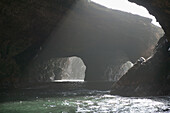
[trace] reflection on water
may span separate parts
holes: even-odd
[[[84,80],[79,80],[75,79],[77,80],[54,80],[54,82],[84,82]]]
[[[35,97],[35,99],[30,101],[22,101],[8,102],[0,103],[0,113],[68,113],[66,112],[71,113],[78,112],[82,113],[91,112],[101,112],[101,113],[105,112],[128,113],[144,113],[163,112],[167,113],[170,112],[170,97],[150,97],[146,98],[128,97],[124,97],[109,95],[109,91],[98,91],[80,90],[82,91],[67,92],[63,92],[58,95],[55,96],[57,97],[47,98],[43,98]]]

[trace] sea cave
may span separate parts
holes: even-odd
[[[126,112],[130,113],[139,112],[170,112],[170,32],[170,2],[166,0],[152,0],[148,1],[144,0],[107,0],[111,3],[100,0],[32,0],[27,1],[21,0],[1,0],[0,3],[0,38],[0,109],[0,113],[35,113],[39,112],[46,113],[71,113],[80,112],[84,113],[89,112]],[[143,7],[154,18],[156,23],[150,18],[119,9],[115,9],[118,2],[120,6],[130,8],[127,4],[135,5],[135,7]]]

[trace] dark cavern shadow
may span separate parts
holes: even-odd
[[[2,16],[0,23],[1,28],[0,39],[1,44],[0,47],[0,86],[2,89],[2,94],[4,93],[15,92],[21,88],[36,87],[37,84],[52,84],[45,87],[56,88],[58,91],[63,88],[67,89],[68,86],[53,85],[53,81],[70,76],[72,71],[70,67],[69,68],[70,61],[68,57],[76,56],[82,59],[82,60],[86,66],[85,76],[83,79],[92,85],[88,86],[94,89],[104,87],[100,82],[106,82],[106,89],[108,88],[108,84],[114,83],[111,89],[112,94],[127,96],[169,95],[169,70],[170,65],[169,52],[169,22],[169,2],[162,1],[161,3],[149,1],[146,3],[143,1],[129,0],[147,8],[151,14],[153,14],[161,24],[162,28],[156,26],[151,23],[151,19],[116,10],[110,9],[87,0],[71,0],[67,1],[61,0],[41,1],[20,1],[2,0],[0,3],[2,11],[0,12]],[[78,69],[77,75],[73,72],[73,75],[77,76],[83,73],[79,73],[84,67],[81,68],[79,64],[74,70]],[[101,85],[96,85],[97,81]],[[64,68],[67,71],[63,71]]]

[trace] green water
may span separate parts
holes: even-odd
[[[36,97],[29,100],[22,100],[13,101],[1,102],[0,105],[0,113],[76,113],[74,112],[83,113],[104,113],[116,113],[145,113],[164,112],[169,113],[170,111],[170,97],[151,97],[145,98],[129,97],[125,97],[109,95],[109,92],[95,91],[75,91],[73,92],[62,92],[54,97],[43,97],[45,98]]]
[[[68,97],[62,97],[58,98],[50,98],[38,99],[30,101],[23,101],[11,102],[0,104],[1,108],[0,113],[51,113],[49,112],[53,113],[68,112],[72,112],[76,111],[76,106],[75,104],[71,102],[72,100]],[[65,102],[66,101],[71,101],[70,102],[69,105],[66,105]]]

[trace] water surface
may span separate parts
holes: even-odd
[[[78,91],[60,92],[55,95],[56,96],[50,97],[41,97],[35,96],[33,99],[29,100],[18,99],[15,101],[0,102],[0,113],[73,113],[77,112],[80,113],[84,113],[88,112],[93,113],[97,112],[104,113],[152,113],[156,112],[161,113],[161,112],[168,113],[170,112],[170,97],[167,96],[163,97],[147,97],[143,98],[135,97],[124,97],[112,95],[109,94],[109,91],[86,90],[76,90]]]

